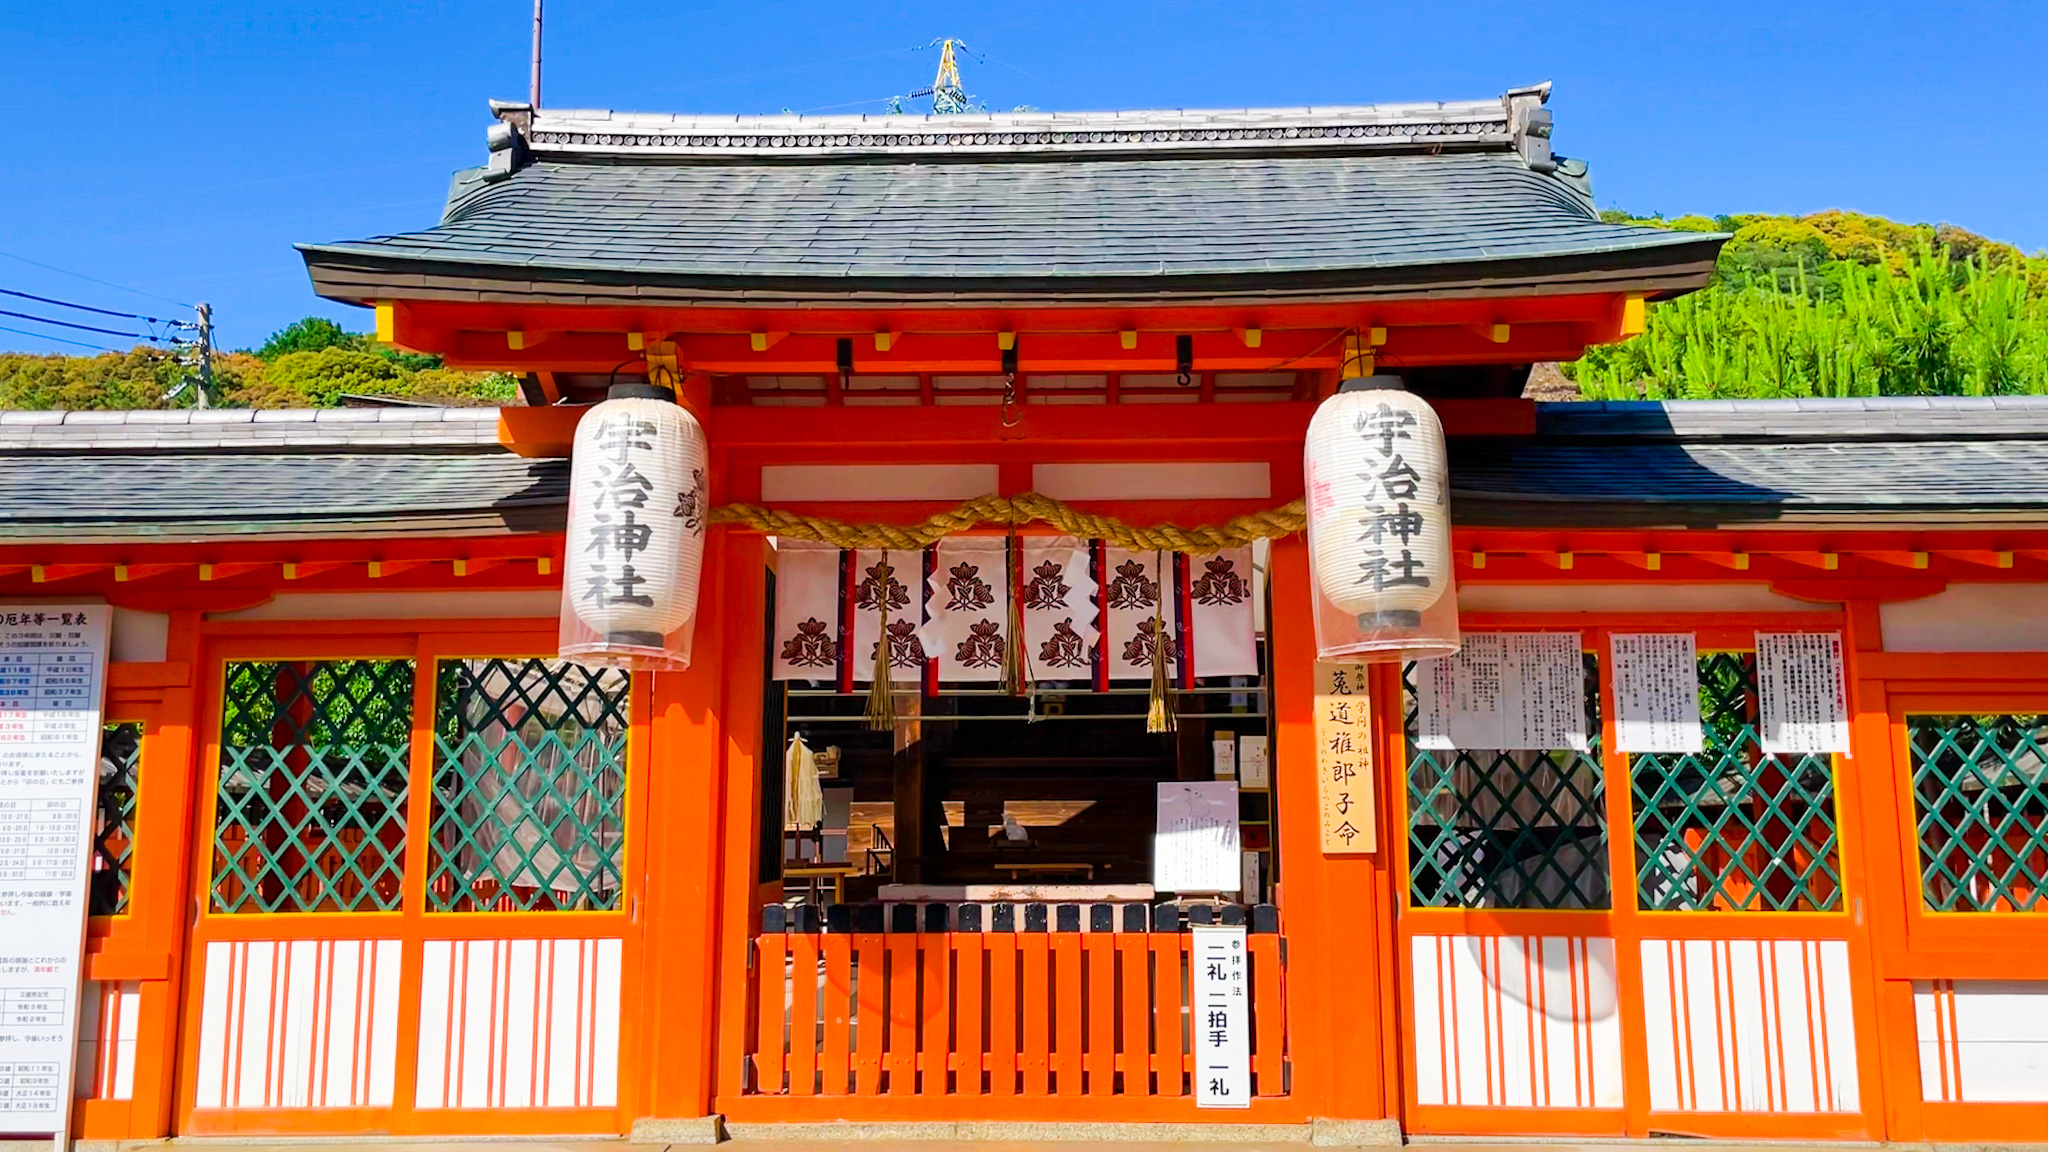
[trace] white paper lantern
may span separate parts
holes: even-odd
[[[1441,422],[1427,401],[1405,390],[1396,376],[1345,382],[1345,389],[1322,403],[1312,419],[1306,439],[1305,470],[1308,536],[1313,574],[1321,597],[1336,610],[1356,618],[1361,633],[1413,631],[1421,627],[1423,613],[1439,602],[1452,582],[1451,525],[1448,512],[1449,477]]]
[[[659,668],[684,664],[665,642],[695,615],[701,575],[706,516],[707,441],[701,423],[663,388],[620,386],[581,419],[574,439],[564,578],[564,655],[592,665]]]

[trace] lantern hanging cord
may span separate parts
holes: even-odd
[[[1306,525],[1305,504],[1300,498],[1276,508],[1234,517],[1222,524],[1184,528],[1169,524],[1138,528],[1116,518],[1082,512],[1054,498],[1028,491],[1015,497],[986,494],[913,525],[859,524],[746,504],[729,504],[712,510],[709,519],[713,524],[740,524],[771,535],[818,542],[846,549],[920,549],[945,538],[985,525],[1015,525],[1046,522],[1067,535],[1103,540],[1122,548],[1201,554],[1301,532]]]

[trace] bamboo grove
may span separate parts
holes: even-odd
[[[2048,259],[1985,243],[1967,233],[1878,223],[1899,230],[1876,244],[1842,240],[1840,220],[1875,220],[1833,213],[1834,233],[1809,246],[1777,216],[1767,228],[1722,218],[1736,233],[1721,260],[1713,287],[1651,307],[1646,333],[1629,342],[1596,348],[1564,369],[1587,399],[1661,399],[2048,394]]]

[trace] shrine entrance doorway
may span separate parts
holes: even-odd
[[[718,1109],[730,1122],[952,1117],[993,1120],[1043,1119],[1046,1097],[1061,1097],[1061,1119],[1109,1121],[1206,1120],[1300,1122],[1290,1097],[1282,912],[1274,903],[1269,707],[1261,607],[1243,617],[1245,672],[1172,680],[1173,732],[1146,731],[1151,690],[1143,667],[1089,680],[1084,649],[1080,679],[953,680],[942,661],[932,675],[898,679],[888,728],[870,727],[868,687],[855,673],[769,668],[766,738],[777,749],[758,800],[764,885],[743,965],[750,999],[743,1020],[728,1015],[742,1059],[721,1069]],[[1243,924],[1249,977],[1250,1112],[1197,1110],[1192,925]],[[1152,851],[1161,782],[1234,781],[1247,891],[1195,899],[1153,888]],[[817,608],[770,613],[784,665],[807,657],[805,625],[857,594],[860,580],[836,578]],[[841,884],[814,885],[800,852],[849,869]],[[824,573],[872,574],[880,557],[835,558]],[[776,597],[806,574],[791,552],[781,555]],[[1175,665],[1186,667],[1207,633],[1169,640]],[[790,773],[816,778],[817,830],[797,798],[811,786]],[[1169,554],[1146,566],[1171,590],[1175,563]],[[1155,606],[1130,611],[1134,628],[1174,614]],[[927,573],[978,561],[933,556]],[[1128,623],[1104,613],[1102,633]]]

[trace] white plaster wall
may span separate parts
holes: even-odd
[[[1725,584],[1529,585],[1466,583],[1457,588],[1461,612],[1661,612],[1750,611],[1755,612],[1836,611],[1840,605],[1808,602],[1780,595],[1761,584]]]
[[[761,472],[762,499],[768,503],[799,501],[893,501],[966,500],[998,491],[998,466],[993,464],[915,464],[907,465],[766,465]]]
[[[1910,652],[1983,652],[2048,651],[2048,585],[2016,583],[1986,584],[1953,584],[1942,593],[1924,599],[1882,604],[1880,610],[1882,637],[1886,650]]]
[[[167,659],[169,613],[147,612],[114,607],[111,620],[111,660],[118,662],[160,662]]]
[[[1033,486],[1036,491],[1063,500],[1267,499],[1271,496],[1271,467],[1265,462],[1218,462],[1210,463],[1064,463],[1034,465]]]

